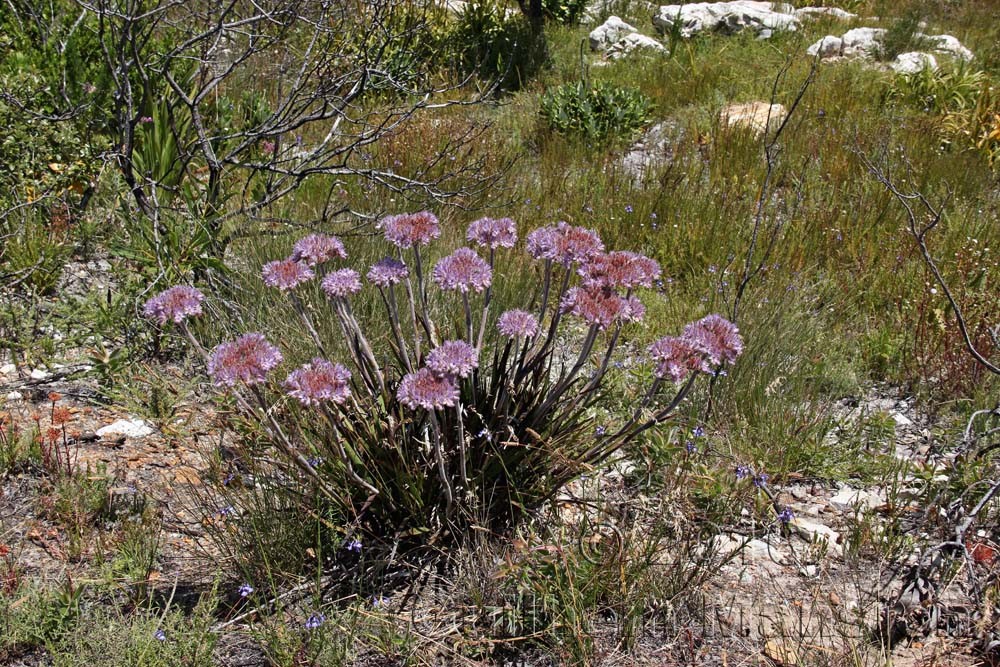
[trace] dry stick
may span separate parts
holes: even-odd
[[[967,351],[979,364],[992,373],[1000,375],[1000,366],[995,365],[978,350],[971,338],[963,312],[946,281],[942,275],[927,245],[926,237],[940,222],[943,216],[944,206],[937,210],[921,192],[902,193],[887,173],[875,165],[865,156],[860,155],[862,162],[872,175],[885,186],[903,207],[906,212],[910,234],[917,243],[925,264],[931,272],[952,308]],[[911,201],[918,201],[931,219],[927,224],[921,227],[917,221],[917,214],[912,205]]]

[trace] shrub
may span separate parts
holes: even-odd
[[[496,316],[491,310],[493,273],[506,263],[518,236],[513,220],[482,219],[469,226],[468,240],[487,255],[465,246],[427,267],[425,248],[441,234],[435,215],[425,212],[387,217],[379,224],[394,254],[372,265],[366,277],[382,306],[382,322],[363,321],[354,310],[362,289],[362,275],[351,268],[329,269],[330,261],[347,258],[343,244],[335,237],[312,235],[298,241],[290,257],[263,265],[263,283],[285,295],[315,347],[281,383],[271,380],[277,368],[298,355],[291,345],[280,348],[255,331],[205,352],[186,321],[202,312],[203,296],[191,287],[176,286],[148,301],[144,313],[162,325],[177,323],[195,348],[204,352],[210,377],[232,399],[253,443],[240,457],[244,475],[226,474],[219,535],[241,543],[235,551],[257,548],[262,540],[286,551],[311,539],[322,544],[312,549],[350,564],[371,553],[399,558],[464,543],[476,533],[505,534],[578,475],[602,463],[632,439],[671,418],[697,378],[735,361],[743,345],[735,326],[715,314],[690,324],[681,336],[660,338],[649,349],[653,375],[628,414],[595,429],[594,411],[602,399],[605,378],[625,329],[642,320],[645,310],[637,295],[660,277],[656,261],[633,252],[607,251],[596,232],[562,222],[528,234],[526,248],[539,265],[540,275],[532,301]],[[345,365],[329,360],[337,343],[312,313],[319,312],[324,299],[342,335]],[[316,527],[302,517],[318,518]]]
[[[541,114],[551,128],[560,133],[581,135],[590,140],[602,141],[619,137],[628,137],[641,127],[647,119],[652,107],[650,100],[639,91],[602,82],[590,87],[582,82],[565,84],[547,92],[541,100]]]
[[[539,69],[546,59],[546,47],[543,33],[533,31],[527,19],[519,14],[511,14],[499,3],[494,0],[474,0],[466,5],[449,34],[447,41],[457,69],[464,74],[475,74],[486,80],[495,80],[500,87],[507,90],[517,89]]]

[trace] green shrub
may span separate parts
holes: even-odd
[[[575,83],[565,84],[547,92],[541,100],[541,114],[551,128],[559,133],[580,135],[591,140],[601,141],[622,137],[628,138],[645,123],[652,108],[652,102],[638,90],[616,86],[605,82],[599,82],[591,88],[582,81]]]
[[[508,13],[504,6],[494,0],[472,0],[459,16],[447,39],[457,69],[463,74],[475,74],[484,79],[494,81],[503,89],[510,90],[520,88],[522,84],[536,73],[546,59],[546,48],[544,35],[533,31],[528,21],[522,15]]]

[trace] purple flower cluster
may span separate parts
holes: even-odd
[[[684,336],[702,348],[713,366],[724,362],[733,363],[743,350],[743,341],[735,324],[716,314],[711,314],[685,327]]]
[[[537,317],[527,311],[514,309],[504,312],[498,319],[497,326],[500,333],[505,336],[512,338],[532,338],[537,335],[539,328],[539,323]]]
[[[437,374],[428,368],[422,368],[417,371],[404,376],[397,391],[397,399],[404,405],[412,409],[421,408],[431,410],[455,405],[459,398],[459,389],[453,377]]]
[[[307,619],[304,624],[305,628],[310,630],[318,628],[323,624],[326,620],[324,615],[320,613],[312,613]]]
[[[582,287],[574,287],[567,291],[560,305],[563,312],[579,317],[589,324],[595,325],[602,331],[617,322],[639,322],[645,314],[645,307],[635,296],[625,297],[611,290],[601,288],[597,289],[589,289]]]
[[[674,382],[680,382],[691,372],[710,372],[710,368],[707,363],[702,349],[686,338],[668,336],[655,341],[648,349],[650,357],[655,364],[654,373],[660,379],[670,378]]]
[[[315,266],[326,262],[334,258],[347,259],[347,254],[343,243],[338,237],[318,234],[310,234],[295,243],[290,260],[303,262],[309,266]]]
[[[331,298],[345,298],[358,292],[361,288],[360,275],[356,270],[346,268],[331,272],[325,277],[321,283],[322,290]]]
[[[438,375],[465,378],[478,366],[478,354],[475,348],[461,340],[452,340],[443,342],[428,354],[426,361],[427,368]]]
[[[494,249],[498,247],[512,248],[517,241],[516,223],[510,218],[503,218],[497,219],[486,217],[470,223],[467,233],[467,240],[483,247]]]
[[[692,372],[711,372],[711,366],[716,366],[724,362],[732,363],[743,351],[743,342],[736,326],[721,316],[714,314],[687,325],[681,337],[665,337],[658,340],[649,347],[649,355],[656,365],[654,372],[661,379],[669,378],[675,382],[681,381]]]
[[[222,387],[226,386],[231,387],[239,383],[250,385],[262,383],[265,379],[267,373],[281,363],[282,356],[278,348],[270,344],[262,333],[248,333],[233,341],[220,344],[212,352],[208,361],[208,372],[216,386]]]
[[[588,287],[626,288],[651,287],[661,274],[661,267],[654,259],[629,251],[613,251],[606,253],[598,254],[580,267],[579,272],[583,279],[583,284]]]
[[[382,220],[378,226],[383,232],[388,241],[400,248],[408,248],[418,245],[426,245],[432,240],[440,237],[440,226],[437,217],[429,211],[424,211],[416,213],[393,215]]]
[[[267,286],[277,288],[283,291],[291,290],[316,276],[306,263],[290,258],[289,259],[272,261],[265,264],[262,269],[263,281]]]
[[[170,288],[151,298],[144,303],[143,314],[163,325],[170,321],[178,323],[189,317],[203,314],[201,304],[204,299],[204,295],[194,287],[180,285]]]
[[[481,292],[490,286],[492,279],[492,270],[487,262],[482,259],[472,248],[462,247],[438,261],[433,270],[433,279],[438,286],[447,290],[455,290],[465,293],[470,291]]]
[[[284,384],[288,391],[288,395],[296,399],[305,406],[316,405],[326,401],[341,404],[349,397],[351,392],[349,382],[352,375],[347,368],[340,364],[335,364],[327,360],[317,357],[307,364],[293,371],[287,378]]]
[[[372,265],[367,275],[367,279],[372,283],[380,287],[385,288],[399,283],[407,278],[409,274],[408,269],[405,264],[398,260],[390,257],[386,257]]]
[[[604,251],[604,245],[595,231],[580,227],[572,226],[565,222],[559,222],[557,225],[538,229],[530,233],[526,239],[528,252],[536,259],[548,260],[568,266],[573,263],[585,263]]]

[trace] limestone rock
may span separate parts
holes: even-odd
[[[633,54],[634,52],[644,50],[658,52],[666,52],[667,50],[660,42],[653,38],[639,33],[628,33],[616,42],[608,49],[607,54],[610,59],[615,60]]]
[[[147,436],[153,433],[153,429],[148,423],[141,419],[123,419],[96,430],[96,434],[101,437],[108,435],[123,435],[130,438],[139,438]]]
[[[843,40],[839,37],[828,35],[809,46],[806,50],[807,55],[814,57],[827,58],[841,56],[843,52]]]
[[[800,19],[814,19],[830,17],[845,21],[857,18],[857,15],[836,7],[803,7],[794,11],[795,16]]]
[[[590,32],[589,37],[590,48],[594,51],[606,51],[610,47],[628,34],[636,33],[637,29],[616,16],[612,15],[601,25]]]
[[[840,537],[838,533],[829,527],[819,523],[810,521],[799,517],[795,517],[788,524],[793,531],[805,540],[815,544],[826,543],[829,553],[838,556],[842,555],[842,548],[839,542]]]
[[[643,178],[647,170],[670,161],[673,157],[673,148],[681,132],[675,122],[663,121],[654,125],[644,132],[642,138],[632,145],[623,157],[622,166],[625,171],[638,180]]]
[[[841,37],[842,43],[842,56],[859,56],[873,59],[877,54],[886,33],[886,29],[863,27],[849,30]]]
[[[671,32],[675,24],[679,24],[679,31],[682,37],[687,38],[699,33],[708,31],[732,34],[747,28],[759,34],[763,30],[779,31],[784,30],[796,30],[800,23],[791,6],[781,3],[775,3],[750,0],[736,0],[728,2],[700,2],[681,5],[672,5],[660,6],[652,19],[654,26],[663,33]]]
[[[748,128],[759,134],[775,128],[781,124],[787,115],[787,110],[783,105],[757,101],[743,104],[727,104],[720,113],[720,122],[732,128],[743,127]]]
[[[925,36],[918,33],[915,37],[924,39],[931,44],[932,48],[937,52],[951,55],[964,61],[972,61],[975,57],[971,50],[967,48],[956,38],[950,35],[945,34],[930,36]]]

